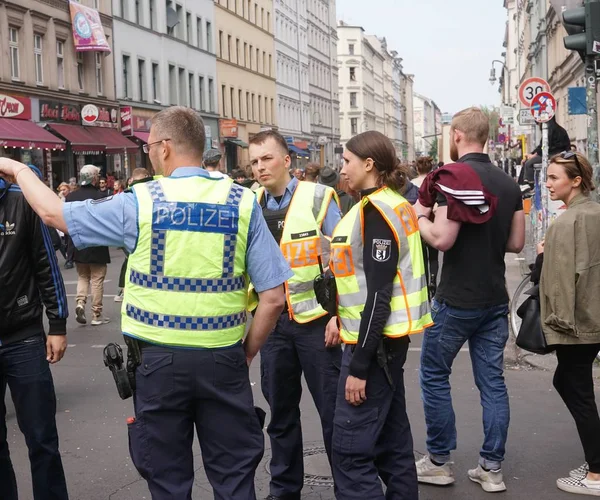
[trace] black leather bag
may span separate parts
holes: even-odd
[[[539,284],[524,293],[529,296],[517,310],[517,314],[522,320],[521,326],[516,341],[517,346],[527,351],[537,354],[548,354],[555,349],[547,345],[546,339],[541,327],[541,319],[539,295]]]

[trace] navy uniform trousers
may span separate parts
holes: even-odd
[[[288,312],[284,312],[280,317],[274,330],[261,350],[261,384],[263,395],[270,405],[271,416],[268,428],[272,452],[270,467],[271,476],[270,493],[284,500],[299,500],[304,478],[303,449],[300,404],[302,389],[302,372],[320,416],[325,447],[331,463],[331,445],[337,386],[342,354],[340,347],[325,349],[325,326],[329,320],[329,316],[304,324],[297,323],[289,318]]]
[[[345,389],[353,348],[345,346],[338,389],[334,422],[333,447],[333,472],[335,484],[335,495],[338,500],[418,500],[418,487],[411,430],[406,410],[403,368],[406,360],[409,343],[408,337],[385,342],[394,345],[388,357],[388,365],[396,390],[392,390],[383,370],[374,358],[371,364],[366,384],[366,401],[358,406],[352,406],[345,399]],[[380,479],[385,483],[387,489],[384,495]]]
[[[254,483],[255,471],[264,453],[264,439],[260,422],[254,407],[246,357],[242,345],[239,343],[232,347],[220,349],[182,349],[146,345],[142,350],[142,362],[136,372],[136,390],[134,397],[136,421],[128,425],[130,451],[133,462],[141,476],[147,481],[153,500],[191,500],[194,477],[194,465],[192,447],[195,426],[200,444],[203,464],[217,500],[256,500]]]

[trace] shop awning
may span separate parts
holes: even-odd
[[[92,154],[106,151],[106,146],[97,136],[90,133],[87,128],[81,126],[64,124],[47,124],[46,127],[52,132],[57,134],[68,142],[70,143],[71,149],[75,152],[88,152]]]
[[[149,132],[135,131],[134,130],[133,136],[138,139],[144,142],[144,143],[148,143],[149,141]]]
[[[34,123],[29,121],[4,118],[0,118],[0,146],[29,148],[62,149],[66,148],[65,142],[59,139],[41,127]]]
[[[292,144],[288,144],[288,148],[291,153],[295,153],[297,155],[309,157],[310,155],[309,151],[302,149],[301,149],[296,146]]]
[[[230,143],[243,148],[248,148],[248,144],[241,140],[237,139],[226,139],[226,142]]]
[[[135,153],[139,150],[139,146],[124,136],[116,129],[95,127],[92,132],[90,131],[97,140],[103,142],[106,147],[106,153],[111,154],[119,154],[125,151],[128,153]]]

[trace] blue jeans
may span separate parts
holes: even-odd
[[[24,435],[29,452],[34,500],[68,500],[68,495],[63,467],[58,447],[58,436],[55,419],[56,403],[53,380],[46,357],[44,337],[40,335],[0,347],[0,498],[4,500],[18,500],[16,480],[8,449],[7,436],[5,396],[7,383],[10,389],[15,408],[18,425]]]
[[[442,464],[450,460],[450,452],[456,449],[457,435],[449,381],[453,362],[463,345],[468,342],[475,382],[479,390],[483,409],[484,442],[480,452],[479,464],[488,469],[499,469],[504,458],[510,415],[508,396],[504,378],[504,349],[509,336],[508,323],[508,304],[482,309],[457,309],[434,300],[432,307],[434,326],[426,330],[422,346],[420,380],[427,428],[427,449],[432,459]]]

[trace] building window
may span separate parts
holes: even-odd
[[[195,94],[194,81],[194,77],[193,73],[188,73],[188,85],[189,107],[191,108],[195,108],[195,100],[194,98]]]
[[[171,105],[177,105],[177,80],[176,69],[174,65],[169,65],[169,101]]]
[[[265,27],[264,24],[265,20],[264,19],[264,8],[261,8],[261,28],[265,29],[263,28]]]
[[[209,78],[208,81],[208,90],[209,106],[209,110],[210,112],[214,112],[214,83],[213,79]]]
[[[187,41],[189,44],[193,44],[192,23],[192,17],[191,13],[187,12],[186,15],[186,29]]]
[[[199,77],[199,96],[200,104],[199,108],[201,111],[205,111],[205,102],[204,91],[205,93],[204,86],[204,77],[200,76]]]
[[[176,32],[176,37],[182,40],[186,39],[185,38],[184,25],[184,18],[183,9],[181,5],[176,4],[176,8],[175,8],[177,16],[178,21],[179,21],[175,28]]]
[[[353,55],[355,54],[354,47],[355,49],[355,45],[353,44],[349,44],[348,49],[349,55]]]
[[[153,101],[159,103],[159,68],[159,64],[157,63],[152,63],[152,79],[153,97]]]
[[[349,69],[349,73],[350,81],[356,81],[356,68],[354,67],[350,67]]]
[[[82,52],[78,52],[76,56],[77,60],[77,71],[79,91],[84,91],[85,85],[84,61],[84,55]]]
[[[350,95],[350,106],[353,108],[357,107],[357,93],[355,92],[351,92]]]
[[[248,92],[246,92],[246,120],[250,121],[251,119],[251,111],[250,113],[251,108],[250,97],[250,93]]]
[[[273,55],[269,54],[269,63],[268,72],[269,76],[272,76],[272,56]]]
[[[122,58],[123,74],[123,96],[126,98],[131,97],[130,80],[130,69],[131,71],[130,62],[130,57],[124,54]]]
[[[94,0],[93,3],[93,8],[97,10],[99,9],[99,0]]]
[[[96,83],[97,95],[103,95],[103,82],[102,61],[102,57],[103,57],[102,53],[95,52],[95,67]]]
[[[140,25],[141,23],[141,9],[140,0],[135,0],[135,20],[136,24]]]
[[[258,25],[258,5],[259,4],[255,3],[254,8],[254,24]]]
[[[126,12],[126,0],[120,0],[120,10],[121,16],[123,19],[127,19]]]
[[[247,48],[248,46],[246,42],[244,44],[244,67],[247,67]]]
[[[253,47],[251,44],[249,47],[249,69],[253,69],[252,59],[253,51]]]
[[[207,21],[206,24],[206,38],[207,42],[206,45],[206,49],[207,51],[212,53],[213,51],[212,38],[212,25],[211,23]]]
[[[227,117],[226,94],[226,86],[224,85],[222,85],[222,93],[221,91],[222,99],[222,113],[224,117]]]
[[[267,62],[266,53],[267,52],[263,51],[263,73],[266,74],[267,74]]]
[[[256,121],[255,106],[255,95],[256,94],[252,93],[251,99],[252,107],[251,105],[252,117],[252,121],[254,122]]]
[[[232,60],[232,56],[231,58],[232,52],[232,37],[233,36],[229,35],[227,37],[227,43],[228,59],[231,63]]]
[[[219,56],[222,60],[223,56],[223,31],[219,30]]]
[[[242,116],[243,105],[242,98],[242,90],[238,90],[238,101],[239,117],[240,119],[244,118]]]
[[[150,30],[154,30],[156,25],[155,12],[155,0],[149,0],[149,12]]]
[[[259,123],[263,123],[262,106],[262,96],[259,95],[258,98],[258,111]]]
[[[185,68],[179,68],[178,73],[179,92],[178,101],[179,105],[189,106],[189,101],[187,96],[186,73]]]
[[[245,0],[241,0],[242,12],[242,17],[245,18],[246,16]]]
[[[274,116],[275,118],[275,103],[273,98],[271,98],[271,122],[273,125],[275,121]]]
[[[11,78],[14,80],[18,80],[20,76],[19,54],[18,39],[18,29],[10,27],[9,30],[10,61],[11,63]]]
[[[64,41],[57,41],[56,45],[57,57],[57,65],[58,89],[65,89],[64,59]]]
[[[146,74],[145,65],[145,61],[142,59],[138,59],[138,79],[139,97],[139,101],[145,101],[145,83],[146,79],[145,74]]]
[[[251,21],[251,0],[247,0],[247,7],[248,21]]]
[[[196,33],[197,39],[197,44],[196,44],[198,48],[202,48],[203,43],[202,24],[202,18],[198,17],[197,18],[196,23],[196,27],[197,35]]]
[[[42,47],[42,35],[34,34],[34,48],[35,68],[36,84],[43,84],[43,70]]]
[[[236,40],[236,64],[240,65],[241,60],[240,59],[240,41],[238,37]]]
[[[256,50],[256,71],[259,72],[260,53],[260,49],[258,47]]]
[[[235,108],[235,102],[234,97],[235,93],[233,88],[230,88],[230,93],[231,113],[231,117],[234,118],[236,117]]]
[[[267,24],[266,28],[269,32],[271,31],[270,26],[270,12],[267,12]]]
[[[352,135],[356,135],[358,132],[358,119],[356,118],[352,118],[350,119],[351,125],[351,133]]]

